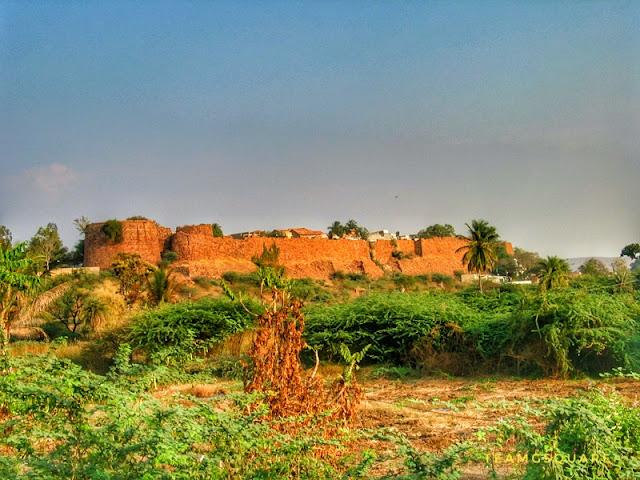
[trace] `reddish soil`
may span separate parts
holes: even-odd
[[[614,390],[631,402],[640,399],[640,381],[629,379],[563,381],[550,379],[536,380],[520,380],[501,378],[452,380],[441,378],[426,378],[413,381],[403,380],[371,379],[364,370],[360,384],[365,389],[365,398],[360,407],[359,417],[354,425],[354,429],[404,434],[418,451],[439,452],[455,443],[467,440],[476,441],[476,431],[495,425],[499,419],[511,417],[518,413],[525,405],[552,398],[568,398],[594,388]],[[388,456],[394,459],[376,465],[371,476],[378,476],[400,470],[401,465],[395,453],[397,445],[389,441],[359,437],[349,442],[349,448],[355,454],[369,449],[376,451],[380,457]],[[223,398],[227,393],[242,388],[238,383],[221,381],[214,384],[176,386],[157,393],[161,397],[179,391],[202,397]],[[488,479],[484,466],[470,464],[463,469],[462,479]],[[324,375],[330,377],[337,372],[323,371]]]
[[[630,379],[617,379],[604,382],[591,380],[567,381],[546,379],[539,380],[487,379],[454,380],[429,378],[410,382],[384,380],[364,381],[363,385],[366,390],[365,400],[362,405],[359,420],[355,427],[370,430],[384,429],[405,435],[418,451],[439,452],[455,443],[465,441],[476,441],[475,432],[495,425],[499,419],[515,416],[526,403],[555,398],[568,398],[593,388],[614,390],[632,402],[640,397],[640,382]],[[380,453],[394,449],[393,443],[367,440],[362,440],[352,447],[356,450],[373,449]],[[471,465],[463,470],[463,479],[487,479],[487,474],[483,467]],[[381,465],[382,469],[375,474],[389,473],[384,468],[393,469],[398,465]]]

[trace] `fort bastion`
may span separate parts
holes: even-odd
[[[399,272],[410,275],[441,273],[452,275],[455,271],[464,270],[462,259],[463,253],[456,251],[467,243],[464,239],[452,237],[410,240],[380,240],[373,242],[361,240],[314,238],[275,238],[255,237],[236,239],[229,237],[214,237],[211,224],[178,227],[175,232],[152,221],[146,220],[121,221],[123,228],[123,240],[119,243],[110,243],[102,231],[103,222],[89,225],[86,231],[84,265],[90,267],[108,268],[117,254],[123,252],[140,255],[142,259],[154,265],[160,262],[162,253],[166,251],[175,251],[179,260],[173,264],[178,271],[190,277],[206,276],[216,278],[229,271],[249,273],[257,269],[251,258],[260,254],[265,246],[276,245],[280,251],[279,261],[286,269],[288,276],[295,278],[327,278],[337,271],[348,273],[363,273],[373,278],[378,278],[388,272]],[[506,243],[507,252],[513,253],[512,245]]]

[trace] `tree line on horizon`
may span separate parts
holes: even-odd
[[[467,235],[457,234],[451,224],[434,224],[420,230],[416,236],[420,238],[455,237],[468,240],[469,244],[458,250],[464,253],[464,264],[472,272],[480,274],[492,273],[505,276],[521,275],[525,272],[530,275],[538,275],[548,270],[569,273],[571,269],[565,259],[555,256],[549,256],[543,260],[537,253],[514,247],[514,255],[509,255],[499,239],[496,228],[484,220],[472,220],[471,224],[465,224],[468,230]],[[84,253],[84,238],[90,221],[84,216],[73,220],[81,237],[71,250],[64,246],[59,234],[57,224],[52,222],[40,228],[29,241],[24,243],[26,255],[35,259],[33,268],[41,272],[47,272],[56,267],[82,265]],[[349,236],[366,240],[370,231],[352,218],[343,224],[337,220],[327,227],[328,238],[344,238]],[[115,243],[122,241],[122,223],[115,218],[105,222],[102,229],[108,241]],[[610,270],[597,258],[591,258],[578,268],[579,273],[588,275],[605,274]],[[640,243],[632,243],[622,248],[620,256],[632,259],[631,270],[640,267]],[[7,227],[0,224],[0,250],[5,251],[13,247],[11,230]],[[211,223],[213,237],[225,236],[219,223]],[[613,267],[614,273],[627,266],[615,261]],[[148,220],[145,216],[135,215],[125,220]],[[279,231],[275,230],[271,232],[265,232],[265,236],[279,237]]]

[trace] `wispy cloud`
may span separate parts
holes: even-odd
[[[51,164],[24,170],[21,175],[21,183],[27,187],[42,193],[49,194],[56,194],[66,190],[75,183],[78,178],[76,174],[71,167],[58,163]]]

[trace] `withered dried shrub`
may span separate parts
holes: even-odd
[[[358,384],[355,372],[358,368],[357,363],[361,362],[370,346],[369,344],[359,352],[355,353],[351,353],[346,345],[341,344],[341,352],[345,365],[342,375],[334,381],[329,392],[329,400],[328,404],[332,407],[332,414],[333,418],[345,421],[351,423],[356,419],[357,415],[358,407],[364,395],[363,391]]]
[[[322,419],[328,422],[336,420],[354,421],[358,405],[362,397],[362,391],[357,384],[354,373],[356,360],[346,367],[343,376],[328,385],[317,373],[318,362],[311,372],[305,372],[300,359],[300,353],[307,346],[303,338],[304,324],[304,317],[301,311],[302,305],[299,301],[289,302],[287,292],[273,288],[273,300],[266,312],[259,317],[258,332],[249,353],[252,364],[249,369],[245,387],[245,392],[260,392],[265,394],[265,400],[268,405],[270,418],[298,418],[297,422],[308,423]]]

